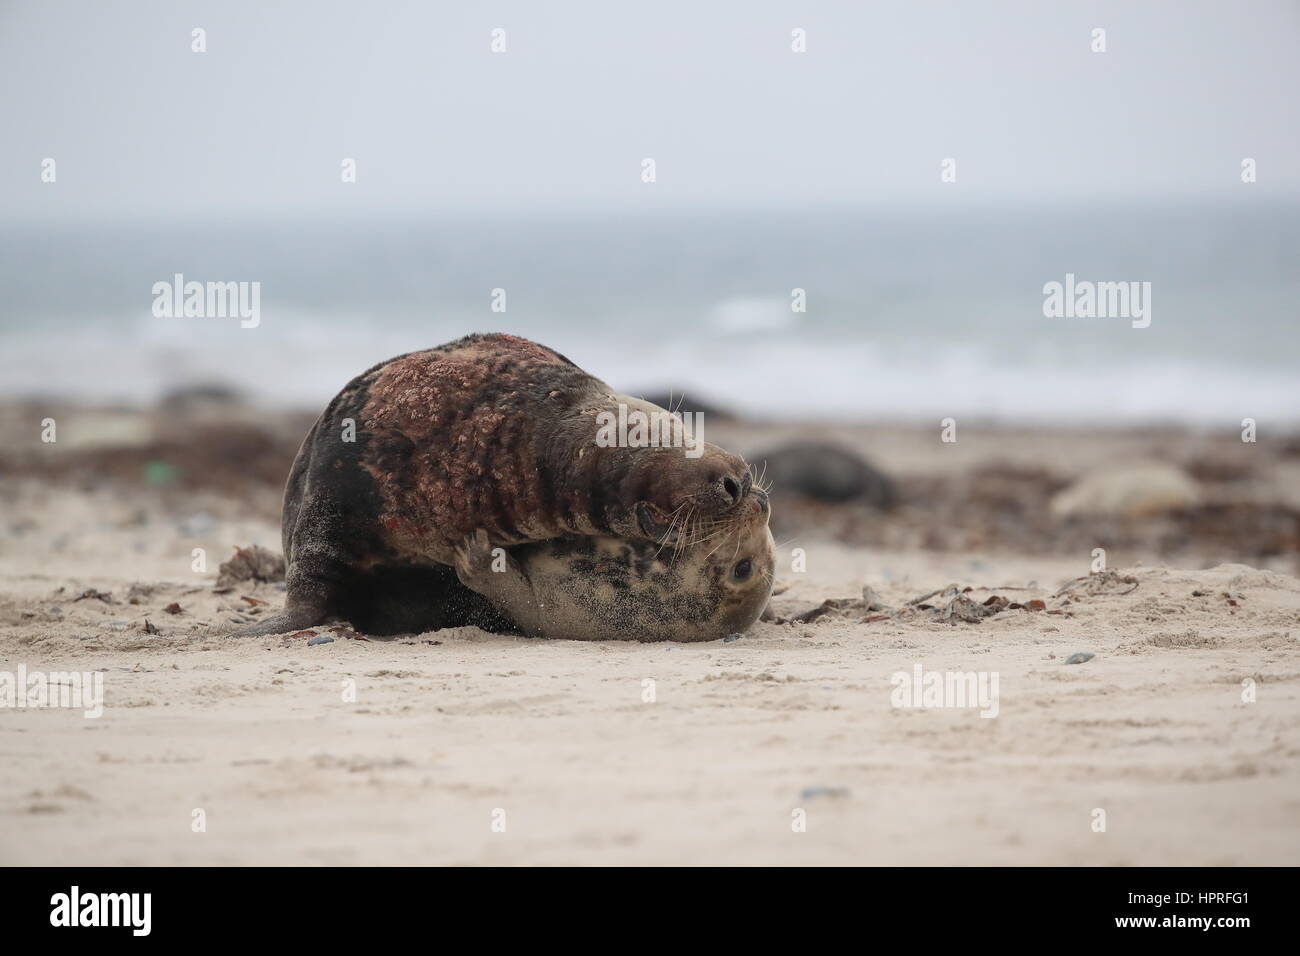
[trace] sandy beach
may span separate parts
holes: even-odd
[[[1300,600],[1296,445],[1279,439],[1246,445],[1236,432],[1029,430],[967,424],[954,445],[929,426],[719,424],[709,438],[745,454],[810,433],[861,452],[898,483],[900,502],[891,512],[776,497],[772,522],[781,550],[770,615],[730,644],[634,644],[531,640],[462,628],[388,640],[365,639],[341,625],[292,636],[229,642],[223,635],[283,603],[282,584],[253,580],[217,587],[218,566],[242,546],[279,548],[278,485],[311,416],[240,409],[48,409],[13,402],[0,409],[0,672],[102,672],[103,716],[39,706],[0,710],[0,863],[51,864],[1294,864],[1300,855]],[[1129,494],[1107,514],[1061,514],[1081,475],[1141,458],[1179,469],[1196,493],[1177,503]],[[897,679],[932,672],[998,676],[996,717],[972,707],[896,707]],[[58,442],[41,444],[38,423],[49,413],[61,423]],[[1106,573],[1094,573],[1095,548],[1105,548]]]

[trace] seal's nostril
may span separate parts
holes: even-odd
[[[723,482],[723,487],[726,493],[732,499],[733,503],[739,501],[741,496],[741,490],[740,485],[733,477],[726,477]]]

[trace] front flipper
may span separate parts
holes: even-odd
[[[520,565],[505,549],[492,547],[486,531],[478,530],[456,547],[455,564],[456,575],[462,584],[485,597],[511,618],[520,629],[531,636],[542,636],[544,632],[542,609],[534,594],[530,581]]]

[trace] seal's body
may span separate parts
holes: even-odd
[[[660,547],[652,542],[599,536],[569,537],[494,552],[484,532],[470,537],[457,552],[456,570],[461,583],[486,598],[529,636],[577,640],[712,641],[746,630],[764,612],[771,594],[774,568],[774,543],[769,528],[767,495],[759,490],[728,522],[713,529],[706,540],[677,549]]]
[[[839,504],[854,501],[861,501],[880,510],[890,510],[899,498],[894,481],[865,460],[857,453],[828,442],[800,441],[754,454],[750,459],[766,481],[782,492],[793,492],[816,500]]]
[[[611,536],[633,541],[666,541],[673,535],[696,534],[722,519],[756,493],[743,459],[706,444],[697,458],[670,447],[603,447],[596,442],[598,414],[626,407],[663,412],[655,406],[619,394],[553,350],[510,335],[472,335],[437,348],[393,358],[354,378],[330,403],[306,437],[289,475],[282,514],[287,596],[284,612],[232,636],[283,633],[344,616],[361,630],[378,634],[469,624],[506,626],[487,601],[459,586],[452,566],[466,537],[482,529],[492,546],[506,547],[567,536]]]

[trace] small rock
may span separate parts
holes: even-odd
[[[178,522],[178,528],[184,535],[192,537],[200,537],[211,533],[216,527],[216,522],[212,515],[205,512],[197,512],[186,517]]]
[[[307,641],[307,646],[315,646],[334,642],[334,638],[329,636],[317,636]]]
[[[814,786],[805,788],[801,791],[800,796],[801,800],[806,800],[820,798],[832,798],[841,799],[850,797],[850,788],[842,787]]]
[[[723,643],[729,643],[734,642],[739,640],[744,636],[740,633],[733,633],[723,638]]]
[[[1068,665],[1079,664],[1084,663],[1094,658],[1095,654],[1088,652],[1077,652],[1069,656],[1064,663]]]

